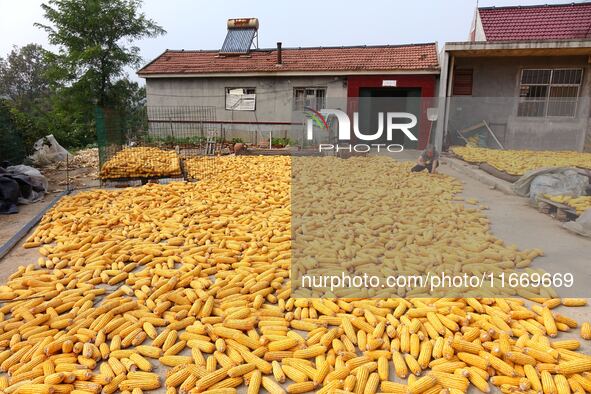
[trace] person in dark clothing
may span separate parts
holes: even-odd
[[[429,144],[419,157],[415,166],[410,170],[413,172],[420,172],[426,169],[431,173],[435,173],[437,168],[439,165],[439,152],[435,149],[433,145]]]

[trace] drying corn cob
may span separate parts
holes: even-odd
[[[137,394],[166,385],[167,393],[180,392],[227,393],[244,384],[252,394],[262,389],[279,393],[380,391],[403,394],[466,392],[471,384],[486,392],[492,383],[507,393],[549,390],[566,394],[567,386],[591,392],[589,357],[577,351],[577,343],[548,337],[577,327],[574,321],[553,311],[558,305],[581,306],[586,300],[534,297],[530,307],[522,299],[437,297],[308,299],[292,297],[290,284],[291,200],[290,159],[284,157],[223,159],[219,176],[192,184],[147,185],[138,189],[92,191],[68,196],[46,215],[28,241],[27,246],[39,248],[40,262],[20,267],[0,289],[4,302],[0,307],[0,371],[0,387],[5,393],[74,392],[113,393],[120,390]],[[489,248],[483,258],[493,265],[499,254],[514,263],[535,257],[539,252],[506,247],[489,233],[486,218],[480,211],[459,206],[446,220],[462,219],[458,223],[474,223],[472,236]],[[407,175],[408,166],[376,158],[375,168],[386,166],[405,187],[398,196],[396,218],[414,217],[427,200],[414,190],[425,186],[426,177]],[[424,215],[442,215],[461,186],[448,177],[436,177],[433,191],[441,202]],[[431,244],[423,230],[410,226],[403,242],[429,249]],[[482,252],[455,246],[445,250],[467,260]],[[395,383],[388,367],[393,364],[397,376],[411,376],[409,384]],[[150,370],[160,363],[169,367],[164,378]],[[337,171],[345,171],[356,160],[333,163]],[[470,238],[458,225],[454,231],[457,237]],[[322,168],[322,159],[313,159],[310,167]],[[275,381],[285,379],[285,389]]]
[[[539,151],[517,150],[502,150],[482,148],[473,146],[455,146],[451,149],[454,154],[471,163],[486,163],[500,170],[512,175],[522,175],[529,171],[541,168],[558,167],[570,167],[591,168],[591,154],[572,151]]]
[[[551,195],[545,194],[544,197],[552,201],[560,203],[568,206],[576,210],[576,213],[580,215],[581,214],[591,207],[591,196],[582,196],[576,197],[561,195]]]
[[[181,173],[179,157],[175,151],[149,147],[129,147],[121,150],[111,157],[101,168],[100,173],[100,177],[104,179],[123,178],[158,177],[179,177]]]

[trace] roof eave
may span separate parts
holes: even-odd
[[[139,76],[142,71],[151,65],[163,56],[169,51],[169,49],[165,49],[162,53],[149,62],[138,70],[136,72],[137,75]]]
[[[519,5],[505,6],[496,6],[478,7],[478,10],[494,10],[494,11],[510,9],[535,9],[552,8],[556,8],[569,6],[585,6],[589,4],[589,1],[585,1],[578,3],[572,2],[561,3],[555,4]]]
[[[374,70],[352,71],[345,70],[339,71],[272,71],[233,72],[197,73],[138,73],[139,76],[146,79],[151,78],[210,78],[233,77],[251,77],[274,76],[278,77],[301,76],[337,76],[360,75],[377,75],[432,74],[436,75],[440,73],[440,67],[435,68],[413,69],[387,70]]]
[[[582,40],[530,40],[510,41],[450,42],[445,45],[444,51],[458,55],[472,55],[493,56],[496,54],[500,56],[520,56],[525,55],[533,56],[537,54],[542,55],[566,55],[570,54],[575,55],[582,55],[591,54],[591,39],[586,39]]]

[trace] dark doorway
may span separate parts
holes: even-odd
[[[420,106],[421,88],[407,88],[381,87],[379,88],[360,88],[359,95],[359,127],[361,132],[365,134],[370,134],[374,133],[378,130],[379,122],[378,115],[381,111],[384,115],[388,112],[407,112],[415,115],[420,124]],[[373,143],[388,144],[400,144],[409,149],[415,149],[418,145],[418,141],[412,141],[405,136],[403,132],[395,132],[391,141],[387,141],[386,128],[386,120],[384,117],[384,131],[381,138]],[[409,130],[418,138],[419,123],[413,128]],[[401,120],[401,122],[406,122],[406,120]]]

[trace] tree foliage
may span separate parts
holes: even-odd
[[[20,48],[15,46],[5,60],[0,58],[0,96],[11,99],[19,110],[26,112],[30,112],[40,105],[44,104],[45,100],[49,97],[50,91],[49,81],[46,74],[49,68],[46,56],[46,52],[40,45],[34,44],[29,44]]]
[[[82,85],[99,105],[108,105],[112,89],[118,78],[125,76],[125,68],[129,66],[138,66],[141,61],[138,47],[133,45],[134,40],[157,36],[165,33],[164,29],[140,12],[141,0],[50,0],[42,5],[45,17],[51,23],[47,24],[37,23],[36,25],[48,32],[49,42],[59,48],[58,52],[51,55],[52,61],[56,66],[54,70],[54,77],[66,84]]]
[[[25,156],[25,146],[23,142],[23,133],[27,131],[29,125],[25,124],[22,129],[18,123],[17,115],[20,113],[14,107],[12,101],[0,98],[0,162],[8,161],[10,163],[15,164],[21,162]]]
[[[128,130],[138,130],[144,128],[143,107],[145,103],[145,89],[135,82],[129,80],[126,71],[131,67],[137,67],[141,61],[139,48],[133,44],[136,40],[163,34],[164,30],[140,11],[142,0],[49,0],[42,5],[46,22],[34,24],[48,32],[49,42],[56,47],[55,52],[51,52],[36,44],[30,44],[20,48],[15,47],[3,60],[0,56],[0,98],[2,102],[0,118],[0,143],[6,148],[20,142],[27,151],[37,139],[52,133],[61,144],[67,147],[82,147],[96,142],[95,121],[95,110],[97,105],[113,108],[124,121]]]

